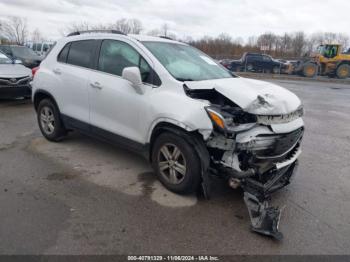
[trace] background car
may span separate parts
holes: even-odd
[[[4,98],[6,99],[10,98],[25,97],[30,97],[31,95],[30,81],[32,80],[32,71],[21,64],[17,64],[20,61],[12,60],[4,54],[0,52],[0,98]]]
[[[43,58],[37,55],[34,51],[29,48],[24,46],[12,45],[0,45],[0,51],[8,56],[10,59],[15,60],[21,60],[22,64],[27,67],[32,68],[39,66]]]
[[[218,62],[226,68],[229,68],[230,65],[233,60],[231,59],[223,59]]]
[[[286,72],[289,68],[287,64],[277,60],[268,55],[256,53],[244,53],[241,59],[237,60],[232,60],[228,68],[229,70],[234,71],[241,71],[260,72],[273,73],[277,74]]]

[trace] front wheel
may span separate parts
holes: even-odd
[[[66,135],[66,131],[60,118],[60,114],[58,109],[56,105],[49,99],[43,99],[39,104],[37,112],[37,118],[40,130],[44,137],[50,141],[56,142]]]
[[[249,72],[253,71],[254,67],[252,63],[251,65],[250,63],[246,65],[245,70]]]
[[[316,64],[312,63],[308,62],[310,63],[306,63],[303,67],[303,68],[302,72],[305,77],[315,77],[317,75],[317,71],[318,69]]]
[[[344,65],[340,65],[337,69],[336,72],[336,76],[340,79],[344,79],[350,77],[350,65],[346,64],[342,64]]]
[[[272,69],[272,73],[275,74],[280,74],[280,67],[276,66],[275,65]]]
[[[201,176],[201,167],[199,158],[194,148],[183,138],[172,133],[162,133],[157,139],[154,144],[152,152],[152,164],[157,176],[160,181],[166,188],[175,193],[184,194],[195,192],[199,187]]]

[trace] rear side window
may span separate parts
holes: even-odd
[[[95,43],[97,43],[93,40],[86,40],[84,41],[80,41],[72,42],[68,53],[67,62],[69,64],[88,68],[92,68],[92,64],[95,48]]]
[[[69,53],[70,43],[69,43],[67,44],[66,44],[64,48],[63,48],[58,56],[57,61],[59,62],[66,63],[68,54]]]
[[[261,56],[253,55],[249,55],[248,58],[248,60],[255,61],[261,61],[262,59],[262,57]]]

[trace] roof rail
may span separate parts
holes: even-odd
[[[67,35],[67,37],[81,35],[81,34],[94,33],[106,33],[117,34],[126,35],[126,34],[120,31],[116,30],[87,30],[83,31],[79,31],[73,32]]]
[[[170,40],[175,40],[171,38],[166,36],[159,36],[157,37]]]

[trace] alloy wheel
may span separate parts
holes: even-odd
[[[41,111],[40,116],[40,120],[41,126],[45,133],[49,135],[50,135],[54,132],[55,128],[55,118],[53,112],[51,108],[47,106],[44,106]]]
[[[176,146],[172,144],[164,144],[160,149],[158,153],[158,165],[160,173],[169,183],[174,184],[180,184],[184,179],[186,175],[186,160],[183,154],[180,149]]]

